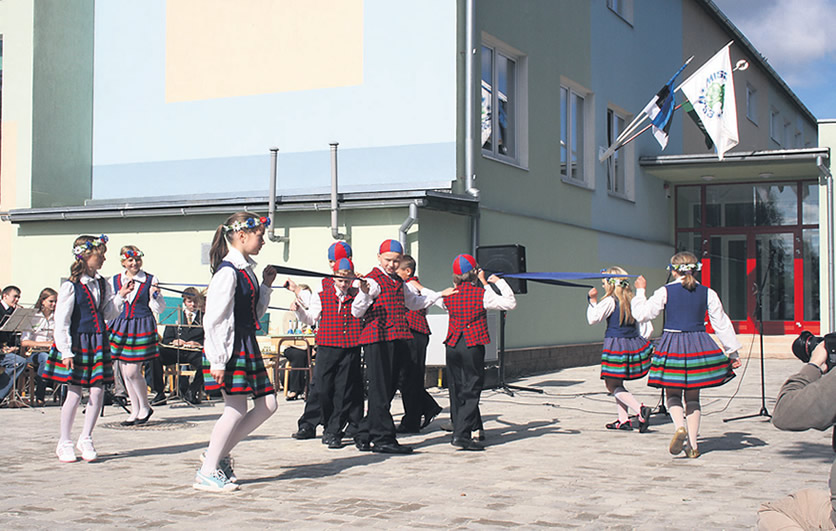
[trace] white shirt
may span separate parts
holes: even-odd
[[[321,295],[320,297],[321,289],[309,295],[306,309],[297,304],[296,316],[304,323],[311,326],[315,326],[321,315],[322,310]],[[339,302],[338,310],[342,311],[342,307],[347,295],[335,285],[333,287]],[[358,287],[360,282],[355,280],[351,287]]]
[[[75,302],[75,285],[69,281],[62,284],[59,290],[55,312],[55,326],[54,337],[56,348],[61,354],[63,359],[73,358],[72,341],[70,334],[70,325]],[[114,293],[111,282],[105,282],[104,303],[100,313],[105,320],[109,320],[118,316],[124,305],[124,300],[118,293]],[[103,278],[97,273],[95,279],[84,273],[79,280],[81,284],[85,285],[92,295],[95,303],[99,307],[100,296],[98,279]],[[104,341],[108,341],[107,332],[103,329]]]
[[[139,292],[140,284],[147,282],[147,275],[142,269],[132,278],[135,282],[134,288],[127,296],[126,300],[129,304],[133,302]],[[149,306],[152,312],[158,315],[166,308],[164,297],[160,293],[155,297],[150,294],[149,301]],[[125,270],[120,274],[121,280],[121,285],[126,285],[131,279]],[[152,286],[158,286],[158,278],[154,275],[152,282]],[[113,277],[109,281],[113,284]]]
[[[204,314],[204,329],[205,333],[204,352],[212,370],[223,370],[231,357],[235,326],[234,313],[235,292],[237,284],[236,271],[230,268],[226,267],[215,272],[209,284],[206,300],[206,308]],[[250,258],[243,256],[241,252],[234,248],[230,248],[224,260],[230,262],[237,269],[242,269],[253,281],[253,285],[259,285],[259,294],[256,306],[257,319],[260,319],[266,313],[272,291],[271,287],[265,284],[259,284],[252,267],[257,263]]]
[[[616,306],[615,298],[612,296],[608,296],[595,303],[590,302],[587,308],[587,321],[591,325],[606,321],[615,310]],[[649,320],[643,322],[636,320],[639,326],[639,335],[645,339],[649,339],[653,332],[653,328],[652,324]]]
[[[427,308],[441,298],[441,294],[424,287],[420,293],[406,283],[404,283],[404,302],[407,309],[415,311]],[[381,291],[380,287],[374,279],[366,277],[365,279],[369,285],[369,293],[367,294],[360,290],[352,305],[352,316],[359,318],[363,317],[376,298],[380,295]],[[389,275],[379,266],[375,267],[387,275]]]
[[[710,323],[714,330],[715,334],[723,346],[725,352],[732,360],[739,357],[737,353],[741,346],[737,339],[731,322],[724,310],[718,296],[714,290],[708,288],[707,306]],[[650,299],[646,299],[646,289],[638,288],[631,304],[631,310],[634,318],[638,321],[652,320],[662,313],[667,301],[667,289],[663,286],[655,291]],[[682,279],[680,277],[667,285],[681,283]],[[668,329],[664,331],[677,332]]]
[[[515,309],[516,305],[516,300],[513,291],[505,280],[501,278],[494,284],[500,289],[500,294],[496,294],[490,286],[484,286],[483,307],[487,310],[501,310],[506,311]],[[442,297],[436,304],[442,308],[447,309]]]
[[[49,318],[45,317],[41,312],[37,312],[31,320],[32,331],[25,331],[21,333],[21,341],[29,341],[42,342],[53,341],[55,326],[55,313],[51,314]]]

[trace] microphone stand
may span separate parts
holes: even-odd
[[[771,419],[772,415],[768,411],[766,407],[765,396],[765,381],[764,358],[763,327],[763,314],[762,293],[772,268],[775,252],[773,248],[770,252],[768,264],[760,283],[755,285],[756,295],[756,310],[759,327],[760,357],[761,383],[761,407],[758,413],[731,418],[723,419],[723,422],[727,422],[752,418],[761,417],[765,417]]]

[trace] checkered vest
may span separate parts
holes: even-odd
[[[364,316],[364,328],[360,337],[360,344],[370,344],[383,341],[406,340],[412,339],[406,318],[407,311],[404,300],[404,284],[400,278],[394,278],[378,268],[374,268],[366,277],[375,280],[380,287],[380,293]]]
[[[243,269],[239,270],[230,261],[221,261],[216,270],[216,272],[225,267],[232,268],[236,274],[236,287],[233,313],[236,330],[248,332],[253,332],[260,329],[256,305],[260,294],[259,287],[254,281],[252,277]]]
[[[357,347],[360,343],[360,335],[363,329],[363,321],[351,315],[351,307],[358,290],[353,287],[349,289],[341,307],[333,283],[329,290],[319,293],[321,304],[321,312],[317,328],[315,341],[317,345],[342,348]]]
[[[426,316],[427,312],[425,308],[421,310],[408,310],[406,315],[408,324],[410,330],[426,335],[430,335],[431,333]],[[414,277],[407,278],[406,283],[414,280],[418,281],[418,277]]]
[[[124,319],[142,318],[151,316],[153,315],[149,306],[150,298],[150,288],[152,284],[153,276],[146,273],[146,281],[142,283],[135,283],[135,288],[137,292],[132,302],[125,301],[123,312],[120,316]],[[113,282],[114,292],[118,292],[122,286],[122,275],[118,274],[113,277]]]
[[[456,286],[457,293],[444,297],[444,303],[449,313],[448,332],[444,344],[454,348],[460,336],[464,335],[467,347],[490,344],[487,322],[487,313],[484,307],[484,288],[480,288],[468,283],[462,283]]]

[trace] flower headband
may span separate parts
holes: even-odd
[[[669,271],[675,271],[679,273],[686,274],[691,274],[695,271],[701,271],[701,263],[688,263],[686,264],[669,264],[666,269]]]
[[[76,245],[73,249],[73,253],[76,259],[82,259],[85,252],[86,252],[107,243],[109,239],[106,235],[102,234],[98,238],[91,240],[79,245]]]
[[[136,251],[128,249],[123,252],[120,256],[122,260],[127,260],[130,258],[140,259],[144,256],[143,252],[138,250]]]
[[[245,221],[235,221],[230,225],[224,225],[224,230],[227,232],[233,231],[233,232],[242,230],[253,229],[259,226],[269,227],[271,222],[270,218],[265,216],[257,218],[251,217],[246,219]]]
[[[621,277],[620,281],[618,277],[610,277],[604,279],[607,283],[613,285],[613,286],[618,285],[623,288],[629,288],[629,280],[622,278]],[[600,270],[600,274],[609,274],[606,268]]]

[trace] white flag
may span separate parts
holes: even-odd
[[[724,158],[724,153],[739,143],[735,95],[729,47],[730,42],[681,85],[681,90],[692,104],[694,109],[714,143],[720,160]]]

